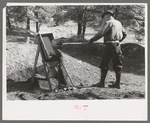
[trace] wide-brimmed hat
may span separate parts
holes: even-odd
[[[114,18],[114,14],[113,11],[109,10],[107,10],[102,14],[102,18],[105,16],[103,15],[109,14],[113,16]]]

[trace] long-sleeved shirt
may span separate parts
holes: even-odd
[[[118,41],[116,40],[122,41],[127,35],[127,34],[123,27],[122,26],[122,25],[119,21],[114,19],[115,18],[112,18],[110,19],[104,23],[100,31],[92,38],[91,37],[91,42],[93,42],[103,37],[104,35],[104,42],[109,41]]]

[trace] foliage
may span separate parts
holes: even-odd
[[[47,23],[51,20],[49,19],[52,18],[52,17],[56,12],[55,6],[36,6],[34,7],[33,7],[32,11],[34,14],[32,15],[34,15],[32,19],[36,21],[36,22],[43,23]]]
[[[125,5],[125,6],[123,5],[121,6],[115,6],[116,18],[120,20],[126,19],[127,20],[132,22],[135,21],[139,24],[137,25],[144,27],[145,15],[145,11],[144,6],[140,5],[127,5],[129,6]]]
[[[56,12],[55,6],[8,6],[6,7],[7,11],[7,15],[8,19],[12,22],[10,24],[18,22],[26,22],[27,20],[28,19],[29,19],[41,24],[43,23],[47,23],[49,22],[51,17],[54,16],[54,15]]]
[[[9,14],[10,19],[14,18],[12,19],[15,21],[21,21],[19,22],[25,21],[26,13],[27,15],[26,7],[25,6],[21,7],[23,6],[10,6],[6,7],[8,13],[6,14]]]
[[[73,20],[74,22],[78,23],[78,33],[84,33],[87,26],[91,26],[97,28],[99,28],[103,22],[101,16],[104,11],[108,9],[112,10],[115,14],[115,18],[123,23],[123,25],[129,27],[129,26],[134,28],[137,27],[136,30],[143,30],[140,28],[144,28],[145,18],[145,10],[144,5],[68,5],[70,6],[64,5],[60,5],[58,6],[7,6],[7,22],[8,24],[10,20],[10,23],[9,25],[16,22],[25,22],[29,19],[34,21],[38,23],[40,25],[44,23],[49,23],[51,18],[53,18],[56,23],[56,25],[62,24],[69,20]]]
[[[99,29],[103,21],[101,17],[102,13],[107,10],[112,10],[115,14],[115,18],[120,21],[122,22],[123,26],[130,27],[131,27],[137,30],[141,30],[141,28],[144,28],[145,16],[145,10],[144,5],[77,5],[79,6],[73,5],[69,5],[71,6],[58,6],[59,10],[60,10],[54,17],[54,21],[55,21],[57,25],[61,24],[69,20],[73,20],[74,22],[78,23],[78,33],[82,33],[82,28],[84,30],[88,26],[95,28],[96,30]],[[83,34],[84,32],[83,30]]]

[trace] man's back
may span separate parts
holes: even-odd
[[[122,25],[119,21],[114,19],[109,19],[111,20],[106,21],[106,25],[110,27],[108,27],[109,29],[108,33],[107,31],[106,34],[104,36],[104,41],[112,41],[121,40],[123,36],[123,32],[122,34],[123,29]]]

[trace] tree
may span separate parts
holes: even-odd
[[[12,24],[13,23],[18,22],[26,22],[26,35],[25,39],[27,43],[29,42],[30,38],[28,35],[28,31],[30,30],[30,20],[34,20],[36,23],[36,30],[37,34],[39,32],[39,28],[42,23],[46,23],[49,22],[49,18],[51,18],[55,13],[55,9],[52,9],[56,7],[52,6],[9,6],[6,8],[7,12],[6,10],[7,18],[7,24],[9,29],[11,30],[11,21],[9,20],[13,20]]]
[[[13,23],[18,22],[27,22],[27,28],[29,31],[30,27],[30,20],[32,20],[36,22],[36,25],[37,29],[35,30],[39,31],[39,26],[43,23],[48,23],[50,19],[56,12],[55,8],[57,7],[55,6],[7,6],[7,12],[6,10],[7,17],[7,21],[10,28],[11,23],[10,20],[14,19]]]
[[[65,21],[70,20],[74,20],[72,21],[77,22],[78,26],[77,34],[78,36],[82,36],[84,39],[85,30],[86,32],[86,24],[89,20],[90,22],[91,17],[93,17],[92,20],[94,20],[94,19],[93,15],[89,14],[91,12],[86,10],[88,10],[87,7],[89,6],[81,5],[79,6],[64,6],[62,7],[63,11],[65,11],[64,15],[63,16],[63,17]]]
[[[46,23],[47,23],[51,20],[49,19],[53,17],[51,16],[54,16],[56,12],[56,6],[34,6],[33,11],[34,15],[33,20],[36,21],[36,32],[38,32],[41,25],[41,24]]]
[[[28,7],[26,6],[7,6],[6,9],[6,13],[8,25],[8,28],[11,28],[11,23],[15,23],[14,24],[17,22],[22,22],[27,21],[27,28],[30,29],[30,22],[29,24],[30,20],[30,19],[28,15],[27,14]]]
[[[60,10],[65,11],[66,11],[63,16],[61,15],[59,15],[63,18],[64,18],[65,21],[70,20],[74,20],[72,21],[77,22],[78,26],[77,35],[80,36],[80,35],[84,38],[85,33],[86,29],[87,23],[92,22],[94,22],[96,20],[97,16],[98,14],[98,16],[102,14],[106,9],[112,9],[114,6],[113,5],[109,6],[110,5],[106,6],[106,5],[104,6],[100,5],[96,6],[90,5],[81,5],[77,6],[65,6],[61,7],[62,9]]]
[[[24,21],[27,22],[27,30],[31,29],[30,28],[30,20],[32,20],[36,22],[36,32],[38,32],[40,28],[41,24],[50,22],[50,18],[54,17],[54,21],[56,21],[56,25],[63,23],[69,20],[72,20],[78,24],[78,28],[77,33],[78,36],[83,36],[83,39],[86,31],[86,27],[90,25],[90,26],[94,27],[99,28],[103,22],[101,16],[104,11],[108,9],[114,11],[116,19],[121,21],[124,25],[125,26],[131,26],[135,29],[135,24],[139,26],[139,28],[144,28],[145,16],[145,6],[141,5],[77,5],[79,6],[74,5],[66,6],[67,5],[63,6],[59,5],[61,6],[8,6],[6,11],[7,15],[7,25],[11,30],[11,25],[17,21],[22,22]]]
[[[144,27],[145,15],[144,16],[145,12],[144,6],[140,5],[125,5],[119,6],[117,5],[114,7],[116,16],[115,16],[116,18],[121,20],[124,19],[128,19],[128,21],[136,21],[139,25],[140,26]]]

